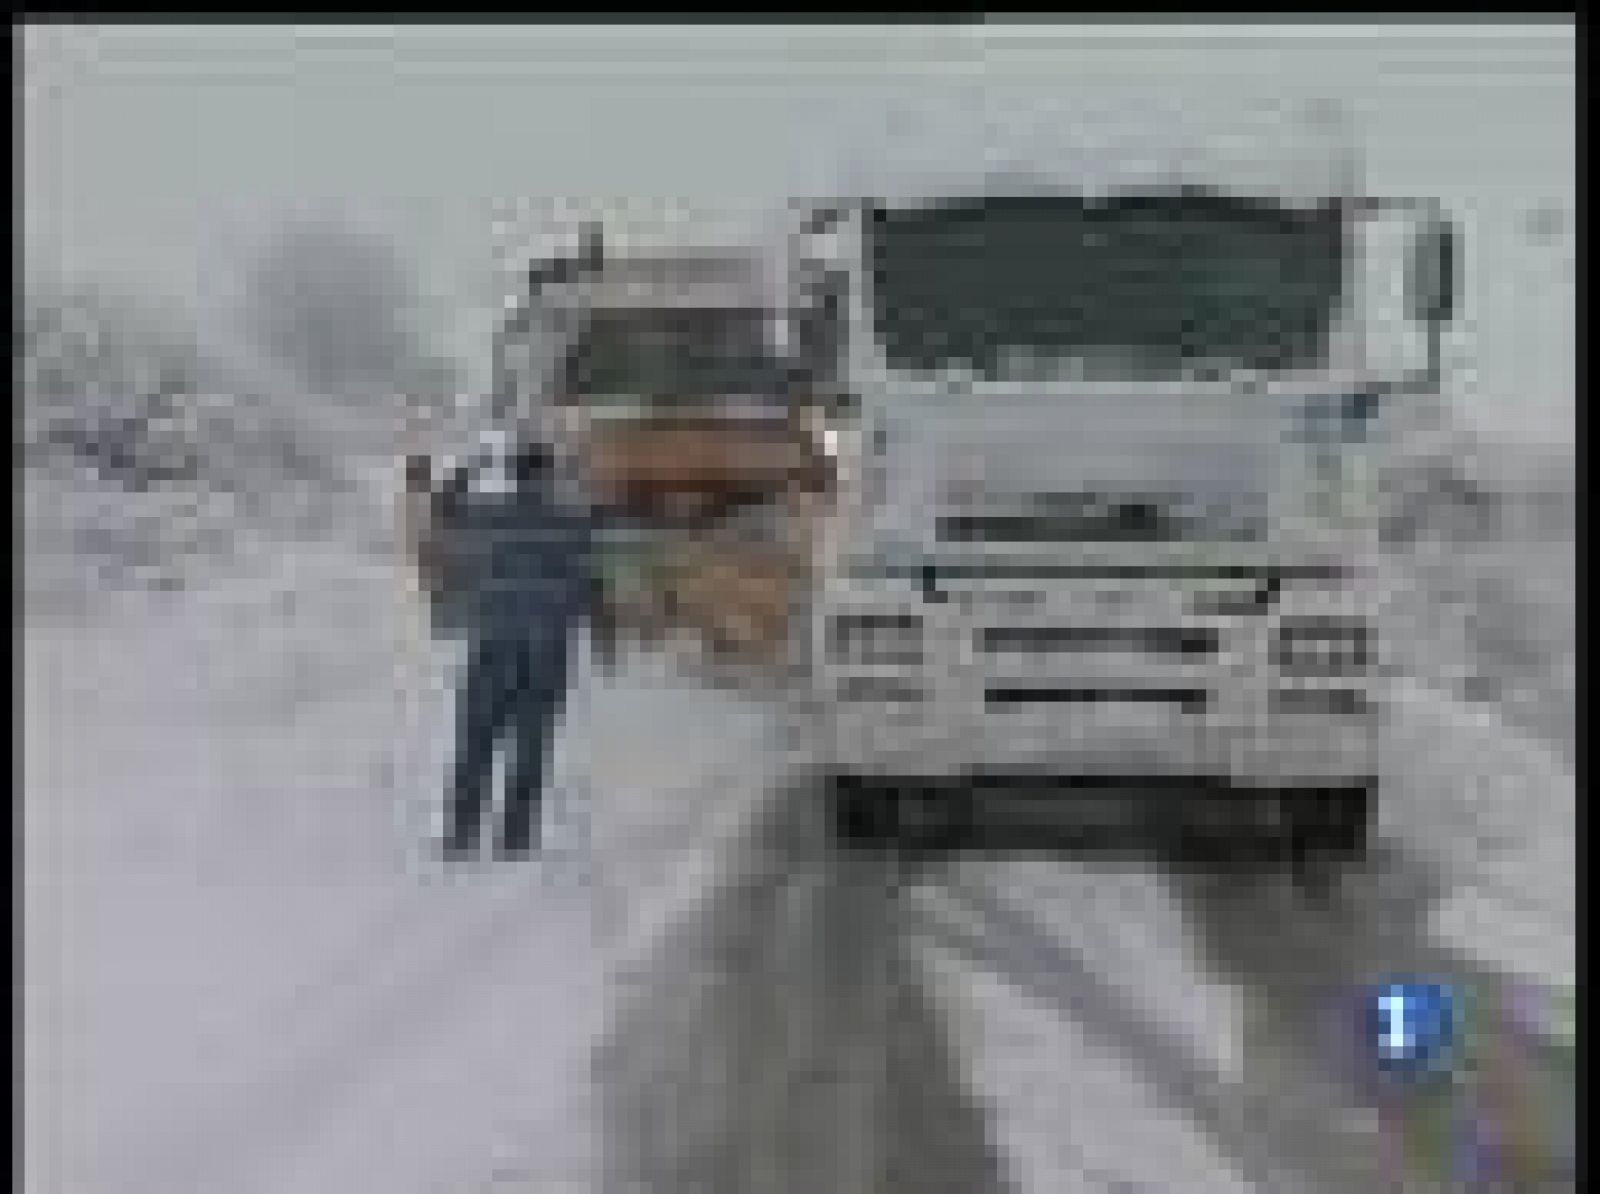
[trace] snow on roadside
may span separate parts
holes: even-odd
[[[1517,731],[1483,708],[1463,704],[1418,683],[1399,683],[1386,743],[1396,776],[1380,803],[1380,824],[1438,870],[1450,892],[1433,917],[1439,939],[1493,969],[1551,988],[1568,987],[1574,982],[1576,963],[1576,781],[1561,759],[1537,738]]]
[[[213,1100],[207,1092],[244,1083],[280,1050],[272,1009],[293,1004],[350,954],[396,948],[418,933],[448,937],[451,920],[481,915],[482,891],[447,889],[416,874],[401,812],[408,796],[380,779],[402,721],[391,630],[398,595],[349,572],[335,555],[278,556],[286,581],[276,593],[246,579],[212,589],[180,606],[128,615],[121,623],[29,628],[25,633],[25,800],[29,830],[30,939],[37,956],[57,955],[56,1076],[57,1114],[93,1128],[94,1149],[74,1130],[68,1160],[92,1167],[61,1188],[103,1190],[147,1136],[184,1138],[187,1120]],[[342,980],[359,988],[374,977],[357,971]],[[425,790],[432,776],[400,777]],[[583,917],[583,903],[568,901],[568,915]],[[315,998],[340,997],[338,983]]]
[[[1494,707],[1503,721],[1550,741],[1572,758],[1576,734],[1576,473],[1571,449],[1459,444],[1441,454],[1420,457],[1397,468],[1385,562],[1389,621],[1386,637],[1407,675],[1454,692],[1458,698]]]
[[[428,1191],[515,1172],[550,1190],[584,1166],[586,1043],[601,1029],[605,968],[625,953],[644,958],[703,895],[718,864],[700,829],[719,823],[718,841],[734,834],[772,762],[770,714],[722,694],[699,693],[662,673],[597,679],[584,663],[556,754],[551,857],[525,868],[486,863],[448,875],[423,856],[448,748],[452,652],[431,642],[393,564],[340,546],[275,543],[204,589],[157,606],[122,603],[113,618],[41,621],[25,627],[25,712],[30,966],[51,1013],[33,1024],[37,1110],[61,1132],[56,1186],[90,1192],[183,1187],[301,1191],[353,1188],[365,1157],[384,1156],[383,1189]],[[321,1106],[329,1126],[318,1128],[295,1107]]]

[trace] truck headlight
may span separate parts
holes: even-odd
[[[1188,586],[1187,605],[1191,613],[1200,616],[1231,616],[1266,613],[1276,599],[1282,583],[1274,576],[1262,576],[1255,578],[1220,578],[1194,582]]]
[[[921,703],[925,698],[925,692],[920,687],[897,680],[858,676],[849,676],[841,682],[836,693],[841,702],[900,706]]]
[[[1371,628],[1367,622],[1345,618],[1298,616],[1284,619],[1279,625],[1272,650],[1272,663],[1286,674],[1311,676],[1346,675],[1367,671],[1372,663],[1373,649]]]
[[[829,654],[838,661],[860,664],[914,664],[922,661],[922,619],[914,614],[868,614],[837,614],[828,620]]]

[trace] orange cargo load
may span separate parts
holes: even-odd
[[[597,499],[641,514],[675,512],[709,513],[752,501],[779,500],[794,488],[819,484],[817,452],[786,420],[746,421],[712,417],[596,423],[590,431],[590,470]]]

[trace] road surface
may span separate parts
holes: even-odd
[[[85,624],[34,620],[24,633],[27,1186],[38,1194],[286,1194],[625,1191],[1329,1191],[1395,1189],[1396,1143],[1324,1038],[1325,1013],[1339,989],[1400,967],[1480,982],[1510,974],[1550,991],[1573,981],[1573,781],[1558,749],[1422,682],[1396,687],[1379,848],[1325,893],[1302,892],[1269,870],[1199,865],[1136,850],[1051,849],[1048,824],[1008,835],[1037,810],[997,808],[990,836],[955,858],[862,853],[833,843],[779,704],[696,687],[642,661],[608,679],[586,665],[561,742],[544,860],[443,871],[420,847],[434,822],[448,727],[448,660],[423,644],[396,578],[384,565],[306,550],[268,576],[236,576],[203,594]]]

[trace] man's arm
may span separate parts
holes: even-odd
[[[462,504],[471,473],[471,463],[446,458],[439,468],[427,455],[415,454],[407,458],[402,537],[418,588],[427,605],[435,633],[452,633],[471,578],[470,560],[481,550],[471,528],[464,524]]]
[[[404,462],[404,475],[397,516],[400,543],[405,565],[421,588],[426,591],[428,584],[427,548],[429,509],[432,492],[432,469],[430,460],[425,454],[418,452],[406,455]]]

